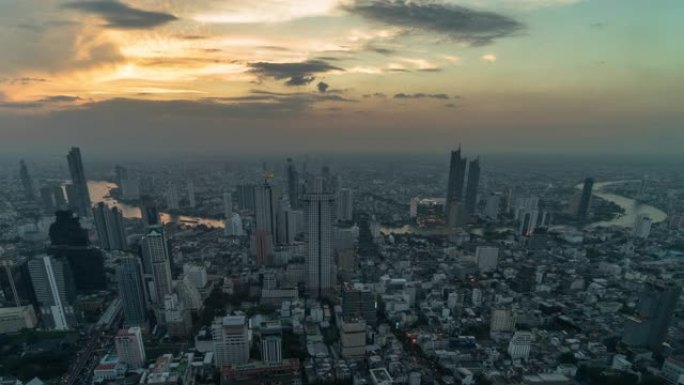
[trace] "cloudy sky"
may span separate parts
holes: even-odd
[[[327,151],[440,152],[462,143],[473,151],[548,153],[680,153],[684,143],[684,22],[684,2],[677,0],[239,0],[0,0],[0,151],[61,153],[72,144],[103,153],[187,152],[236,153]]]

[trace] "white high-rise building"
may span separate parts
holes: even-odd
[[[306,212],[305,215],[308,245],[307,266],[307,288],[314,297],[319,298],[323,296],[333,288],[333,227],[335,200],[335,195],[324,193],[322,179],[318,178],[314,182],[310,193],[305,194],[303,201]]]
[[[508,347],[508,352],[510,356],[513,360],[527,360],[529,357],[532,341],[532,333],[528,331],[517,331],[513,336],[510,341]]]
[[[224,316],[226,317],[216,319],[212,325],[212,336],[214,343],[215,362],[216,366],[220,368],[226,365],[233,364],[243,364],[248,362],[250,354],[250,349],[249,332],[247,322],[245,316]]]
[[[132,327],[119,330],[115,338],[115,343],[117,355],[123,363],[127,364],[128,368],[135,369],[144,368],[145,366],[146,357],[142,332],[140,327]]]
[[[642,239],[646,239],[649,237],[651,228],[653,222],[651,218],[646,215],[642,214],[637,217],[635,221],[633,232],[635,236]]]
[[[237,213],[233,213],[232,217],[224,221],[224,235],[229,236],[243,236],[244,234],[243,226],[241,216]]]
[[[496,270],[498,262],[498,258],[499,250],[497,247],[487,246],[478,246],[476,249],[476,253],[475,255],[479,270],[482,273],[491,272]]]
[[[271,364],[276,364],[282,362],[282,327],[280,321],[272,321],[268,322],[261,323],[261,345],[262,361]]]
[[[141,242],[144,265],[149,266],[151,272],[154,293],[150,293],[152,302],[161,305],[165,295],[172,293],[172,277],[168,249],[166,239],[163,230],[161,226],[150,226],[147,231]]]
[[[75,294],[75,290],[69,267],[66,262],[59,261],[49,256],[44,255],[33,259],[28,262],[28,267],[31,280],[42,315],[42,318],[46,328],[54,330],[69,330],[75,325],[76,321],[74,310],[72,304]]]
[[[206,267],[198,265],[194,265],[186,263],[183,267],[184,274],[197,289],[201,289],[205,287],[208,283],[208,279]]]
[[[352,221],[353,217],[353,191],[348,188],[340,188],[337,193],[337,221],[347,222]]]
[[[418,206],[420,199],[421,198],[415,197],[410,200],[410,210],[409,215],[410,213],[410,218],[414,219],[417,218]]]

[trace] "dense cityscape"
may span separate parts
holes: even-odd
[[[684,256],[684,182],[679,165],[666,160],[626,162],[480,157],[459,146],[449,154],[422,157],[296,156],[292,158],[130,162],[90,161],[88,150],[73,147],[60,162],[23,159],[1,164],[0,198],[0,384],[90,384],[352,384],[356,385],[423,384],[684,384],[684,313],[680,299]]]
[[[684,43],[684,0],[0,0],[0,385],[684,385]]]

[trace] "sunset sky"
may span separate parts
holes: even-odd
[[[103,153],[187,152],[236,153],[325,151],[440,152],[462,143],[474,151],[525,153],[681,153],[684,146],[684,3],[680,0],[375,0],[120,0],[0,0],[0,151],[18,153],[36,151],[61,153],[72,144]]]

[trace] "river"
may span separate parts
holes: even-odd
[[[668,216],[665,212],[653,206],[641,203],[633,199],[603,191],[605,187],[616,184],[633,182],[631,181],[609,181],[594,184],[593,195],[614,203],[621,207],[626,212],[613,220],[592,223],[588,227],[608,227],[612,226],[625,227],[632,227],[639,215],[647,215],[656,223],[664,222]],[[118,186],[114,183],[103,181],[89,181],[88,186],[92,202],[104,202],[109,206],[117,206],[126,218],[141,218],[140,207],[118,201],[110,196],[110,191]],[[190,216],[174,216],[163,211],[160,215],[162,223],[182,223],[189,226],[203,225],[213,228],[224,228],[223,220]],[[382,226],[381,231],[386,234],[391,233],[403,234],[416,232],[434,235],[442,234],[444,230],[438,229],[427,230],[423,229],[417,229],[410,225],[396,228]],[[581,189],[582,185],[580,184],[576,187]]]
[[[659,223],[666,220],[667,214],[663,211],[653,206],[642,203],[630,198],[615,194],[605,192],[604,188],[611,185],[633,182],[634,181],[614,181],[594,183],[593,195],[613,203],[621,207],[626,213],[611,220],[592,223],[589,227],[608,227],[612,226],[625,227],[633,227],[638,216],[643,215],[649,216],[654,223]],[[582,189],[582,183],[576,187]]]
[[[110,196],[110,190],[117,188],[117,184],[111,182],[101,181],[94,181],[90,180],[88,186],[92,203],[103,202],[111,207],[116,206],[121,210],[124,217],[129,218],[141,218],[141,212],[138,206],[118,201]],[[160,218],[163,223],[181,223],[188,226],[193,226],[204,225],[213,228],[224,228],[223,220],[190,216],[175,216],[168,213],[160,212]]]
[[[606,186],[617,184],[633,182],[628,180],[595,183],[592,195],[611,202],[619,206],[624,210],[624,214],[608,221],[601,221],[592,223],[587,227],[609,227],[613,226],[622,227],[632,227],[639,215],[646,215],[652,219],[653,223],[659,223],[666,220],[667,214],[663,211],[653,206],[641,203],[633,199],[619,195],[606,192],[604,190]],[[397,234],[417,233],[425,235],[447,234],[446,229],[424,229],[416,228],[411,225],[405,225],[401,227],[381,227],[381,232],[388,234],[392,233]],[[576,188],[581,189],[583,185],[579,183]]]

